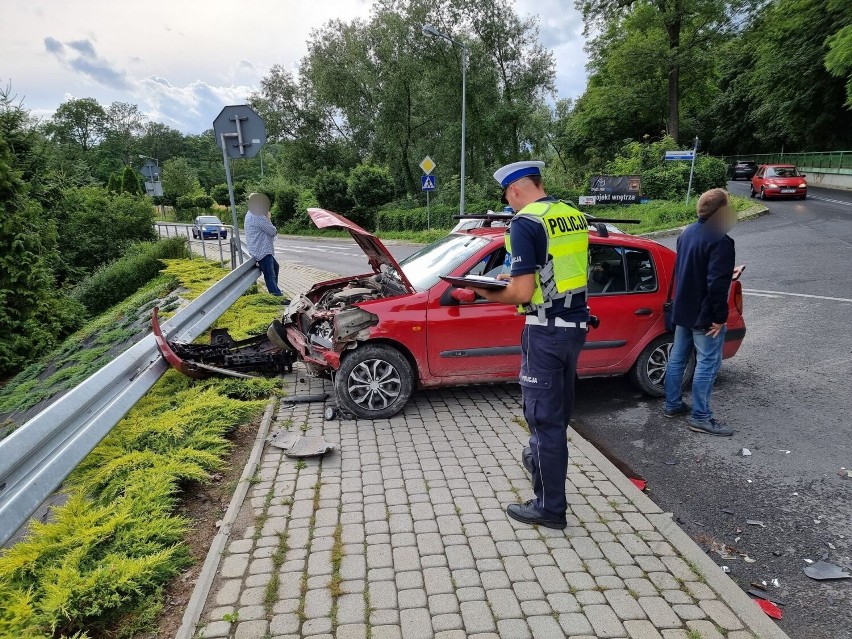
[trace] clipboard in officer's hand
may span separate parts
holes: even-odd
[[[463,277],[441,276],[441,279],[456,287],[461,288],[475,287],[487,290],[499,290],[504,288],[509,284],[509,280],[500,280],[490,277],[474,275],[468,275]]]

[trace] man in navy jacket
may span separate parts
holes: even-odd
[[[691,430],[718,436],[730,436],[734,431],[714,418],[710,405],[712,388],[721,365],[728,313],[728,299],[735,261],[734,240],[727,235],[737,219],[725,190],[717,188],[703,193],[697,203],[698,220],[686,228],[678,239],[674,278],[675,288],[671,321],[675,326],[674,343],[670,353],[665,379],[666,402],[664,414],[668,418],[689,413],[690,409],[682,400],[682,381],[686,362],[694,346],[696,354],[696,364],[692,389],[693,398],[689,426]]]

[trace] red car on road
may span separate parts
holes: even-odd
[[[761,165],[751,180],[751,198],[759,195],[761,199],[767,199],[771,197],[793,197],[804,200],[807,196],[807,183],[805,179],[805,175],[800,173],[794,165],[773,164],[773,165]]]
[[[500,274],[505,258],[504,227],[487,227],[452,233],[398,263],[377,237],[342,216],[319,208],[308,210],[318,228],[346,228],[366,254],[374,272],[320,283],[292,302],[283,316],[287,339],[313,374],[332,376],[340,408],[361,418],[388,418],[403,408],[415,388],[421,388],[516,380],[519,373],[523,319],[511,306],[479,300],[473,303],[460,303],[452,294],[454,288],[439,277]],[[676,253],[649,239],[632,236],[603,225],[590,224],[588,304],[601,325],[590,332],[579,362],[579,378],[627,374],[645,393],[660,397],[672,336],[664,327],[663,308]],[[733,357],[745,336],[741,284],[735,280],[730,291],[730,313],[723,357]],[[694,359],[685,376],[688,384],[694,369]]]

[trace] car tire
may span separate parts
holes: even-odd
[[[801,200],[805,200],[807,199],[807,195],[805,194],[806,195],[799,196],[800,201]]]
[[[390,346],[381,344],[361,346],[346,353],[334,378],[334,384],[339,407],[359,418],[372,419],[385,419],[397,414],[405,405],[413,392],[414,379],[412,366],[404,355],[398,350]]]
[[[760,198],[762,201],[766,201],[767,199],[767,197],[765,193],[765,189],[762,187],[761,186],[760,194]]]
[[[640,354],[628,374],[630,381],[640,390],[647,395],[654,397],[661,397],[665,396],[664,382],[666,366],[674,337],[674,333],[665,333],[651,342]],[[682,387],[687,388],[691,382],[695,369],[695,356],[693,351],[688,360],[684,372]]]
[[[753,188],[753,187],[754,186],[750,187],[750,196],[751,198],[755,198],[756,197],[756,193]]]

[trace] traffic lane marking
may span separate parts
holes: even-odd
[[[743,292],[746,294],[770,297],[787,296],[807,298],[852,303],[852,299],[848,298],[825,296],[809,294],[792,293],[788,292],[774,291],[755,289],[745,289],[744,287]]]
[[[811,199],[838,204],[849,206],[852,206],[852,201],[838,200],[834,199],[811,195],[810,198]]]

